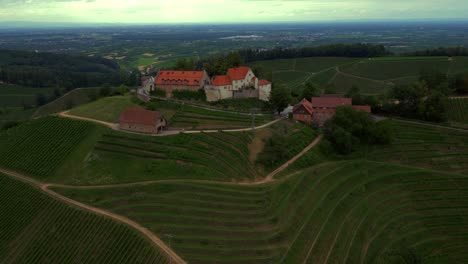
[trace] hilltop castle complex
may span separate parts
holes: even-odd
[[[243,66],[244,67],[229,68],[226,75],[220,75],[210,78],[206,71],[169,71],[163,70],[159,71],[156,77],[144,77],[142,80],[143,89],[148,93],[157,89],[165,91],[167,97],[173,97],[173,91],[182,90],[196,91],[202,89],[206,92],[207,101],[211,102],[233,98],[257,98],[263,101],[269,101],[272,83],[266,80],[260,80],[256,77],[251,68]]]

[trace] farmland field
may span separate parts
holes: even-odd
[[[398,166],[382,163],[357,160],[324,164],[307,169],[277,184],[257,185],[253,186],[179,181],[151,184],[143,186],[90,189],[56,188],[61,193],[71,198],[124,215],[144,225],[169,243],[168,233],[172,236],[171,243],[175,251],[190,263],[333,263],[342,262],[387,263],[401,259],[415,258],[424,263],[452,263],[463,262],[467,257],[465,247],[468,242],[467,194],[468,178],[460,175]]]
[[[54,172],[75,147],[93,130],[95,126],[87,122],[60,118],[56,117],[46,117],[37,119],[0,133],[0,165],[3,167],[18,170],[32,176],[43,179],[54,173]]]
[[[450,99],[448,102],[448,112],[447,110],[449,120],[462,123],[468,123],[468,98],[458,98],[456,99]]]
[[[12,264],[19,263],[94,263],[98,264],[131,263],[147,263],[164,264],[169,262],[155,247],[133,230],[112,220],[73,208],[45,195],[33,187],[0,174],[0,216],[0,262]]]

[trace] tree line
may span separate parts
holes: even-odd
[[[404,52],[403,56],[446,56],[450,57],[457,56],[468,56],[468,49],[464,47],[441,47],[434,49],[430,49],[405,53]]]
[[[314,57],[361,57],[361,58],[385,56],[392,55],[392,53],[386,49],[384,45],[379,45],[360,43],[353,44],[336,44],[313,47],[293,48],[280,48],[280,47],[272,49],[243,49],[238,52],[245,62],[250,62],[264,60],[287,59],[293,58]]]
[[[355,44],[339,44],[314,47],[294,48],[255,49],[244,49],[224,54],[201,59],[187,58],[180,59],[174,64],[173,70],[206,70],[209,76],[226,74],[227,69],[231,67],[236,67],[246,63],[262,60],[267,60],[295,58],[321,56],[324,57],[373,57],[391,55],[391,53],[385,49],[384,45],[375,45],[369,44],[357,43]]]

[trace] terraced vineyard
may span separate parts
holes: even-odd
[[[205,182],[189,181],[162,182],[143,186],[88,189],[56,189],[61,193],[74,199],[124,215],[144,225],[171,244],[177,253],[190,263],[382,263],[417,260],[423,263],[463,263],[467,260],[468,226],[468,177],[459,175],[366,161],[347,161],[319,165],[305,170],[277,184],[255,185],[210,184]]]
[[[335,88],[337,93],[346,93],[353,85],[359,87],[364,94],[380,94],[386,92],[395,85],[409,84],[415,81],[423,69],[434,69],[451,74],[455,74],[468,71],[468,59],[464,57],[388,57],[365,59],[339,58],[318,58],[284,59],[279,60],[261,61],[252,63],[253,66],[261,66],[267,76],[272,76],[273,81],[277,83],[283,83],[290,88],[299,92],[303,89],[305,82],[310,81],[321,87],[325,87],[330,85]]]
[[[76,171],[70,172],[70,176],[76,174],[68,183],[75,184],[103,184],[177,178],[198,179],[207,179],[223,181],[240,180],[251,180],[258,176],[254,166],[249,160],[249,151],[247,147],[251,140],[251,133],[221,133],[184,134],[167,137],[151,137],[129,134],[110,130],[106,130],[91,150],[83,164]]]
[[[238,128],[243,128],[250,127],[252,124],[251,116],[243,114],[225,112],[213,111],[187,105],[182,105],[172,102],[156,100],[150,103],[150,108],[154,109],[163,113],[169,123],[169,127],[191,129],[215,129]],[[255,120],[256,125],[260,125],[273,120],[272,115],[265,115],[263,116],[257,116]]]
[[[448,102],[448,112],[447,110],[449,120],[462,123],[468,123],[468,98],[458,98],[456,99],[450,99]]]
[[[378,80],[389,80],[409,76],[418,76],[423,69],[436,69],[444,72],[448,72],[451,62],[447,57],[442,57],[414,58],[408,57],[410,58],[380,58],[365,60],[359,62],[345,67],[341,67],[341,71],[358,76]]]
[[[386,161],[439,170],[444,171],[456,172],[464,174],[468,174],[468,133],[461,132],[440,128],[433,128],[422,125],[394,122],[395,128],[395,141],[389,146],[384,146],[375,148],[367,153],[367,157],[375,160]]]
[[[94,263],[98,264],[131,263],[145,263],[164,264],[169,262],[164,255],[160,254],[156,248],[132,229],[108,219],[70,207],[42,193],[38,190],[28,185],[12,179],[0,173],[0,262],[12,264],[17,263]]]
[[[73,120],[56,117],[46,117],[31,121],[22,125],[5,131],[0,134],[0,165],[3,167],[23,172],[40,178],[44,178],[52,174],[60,165],[77,145],[94,129],[94,125],[87,122]]]

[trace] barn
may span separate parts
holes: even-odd
[[[151,111],[136,107],[134,107],[125,109],[120,115],[119,120],[119,129],[129,131],[140,133],[153,134],[158,134],[166,128],[167,124],[166,119],[162,116],[160,112],[155,111]]]

